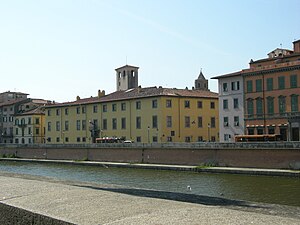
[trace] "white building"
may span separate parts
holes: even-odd
[[[243,78],[240,71],[235,73],[229,74],[214,77],[211,79],[218,79],[219,97],[219,124],[220,142],[234,142],[234,136],[237,135],[244,134],[244,111],[243,88]]]

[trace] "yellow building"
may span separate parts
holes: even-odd
[[[13,130],[14,134],[14,143],[19,144],[32,144],[45,143],[45,117],[44,108],[41,106],[37,107],[37,108],[21,113],[15,115],[14,122]]]
[[[87,143],[94,143],[96,138],[111,137],[118,137],[136,142],[146,143],[183,142],[214,141],[219,141],[218,132],[218,94],[205,90],[174,89],[158,87],[153,87],[145,88],[137,87],[129,89],[117,91],[106,96],[103,92],[99,91],[97,97],[81,99],[77,97],[76,101],[51,105],[46,107],[46,139],[48,144]]]

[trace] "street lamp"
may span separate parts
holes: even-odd
[[[208,140],[210,143],[210,130],[211,126],[209,122],[208,124]]]
[[[148,143],[150,143],[150,126],[148,126]]]

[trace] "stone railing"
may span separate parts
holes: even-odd
[[[47,149],[66,149],[71,148],[76,149],[91,148],[95,149],[96,148],[141,148],[145,149],[149,148],[170,149],[275,149],[291,149],[300,150],[300,142],[249,142],[229,143],[207,142],[198,142],[194,143],[109,143],[87,144],[0,144],[0,148],[4,149],[5,148],[15,149],[20,148],[30,148],[36,149],[40,148]]]

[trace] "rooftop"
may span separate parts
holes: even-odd
[[[174,88],[152,87],[143,88],[140,87],[126,90],[118,91],[112,93],[101,97],[93,97],[81,99],[71,102],[60,103],[46,106],[47,107],[54,107],[70,105],[76,105],[94,103],[117,101],[132,99],[146,98],[151,97],[160,97],[164,96],[177,97],[183,97],[214,98],[218,99],[218,94],[210,91],[200,90],[178,89]]]

